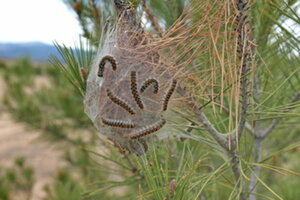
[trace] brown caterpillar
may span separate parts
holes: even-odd
[[[107,90],[106,89],[107,95],[110,99],[110,100],[116,104],[124,109],[128,112],[133,115],[135,114],[135,112],[131,106],[125,101],[116,96],[108,89]]]
[[[129,139],[134,140],[145,136],[155,132],[162,128],[166,123],[167,122],[163,119],[160,120],[153,124],[142,128],[134,132],[133,134],[128,135],[124,136]]]
[[[142,93],[152,84],[153,86],[153,93],[157,94],[159,89],[158,81],[155,79],[153,78],[149,78],[151,79],[147,79],[143,84],[140,89],[141,94]]]
[[[133,71],[131,73],[131,90],[133,97],[140,109],[143,109],[144,107],[143,103],[141,99],[137,89],[137,84],[136,73],[137,72]]]
[[[174,80],[173,79],[172,84],[165,97],[163,104],[163,111],[166,111],[168,106],[169,101],[171,97],[175,90],[177,83],[177,82],[178,81]]]
[[[99,64],[99,68],[98,75],[99,77],[103,77],[104,69],[104,65],[105,67],[106,62],[110,62],[113,70],[116,71],[117,67],[117,65],[115,59],[111,56],[104,56],[101,60]]]
[[[108,126],[122,128],[135,128],[135,124],[131,123],[133,122],[129,122],[118,120],[108,119],[102,118],[101,119],[103,123],[104,124]]]

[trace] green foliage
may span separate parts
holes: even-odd
[[[1,169],[0,167],[0,200],[9,200],[12,193],[13,192],[20,192],[24,193],[25,196],[29,197],[35,180],[34,179],[34,172],[32,168],[25,165],[25,159],[24,157],[20,157],[15,159],[15,161],[14,165],[10,168],[6,169]]]
[[[143,156],[137,160],[145,178],[145,182],[142,186],[143,189],[147,188],[147,190],[141,192],[144,199],[162,199],[166,198],[173,199],[193,199],[198,198],[202,188],[206,187],[207,181],[213,177],[211,176],[219,176],[220,171],[224,170],[224,164],[216,171],[211,171],[210,169],[211,165],[207,162],[209,154],[196,154],[197,150],[196,149],[188,149],[192,146],[186,142],[180,147],[181,150],[179,155],[171,155],[170,149],[160,144],[160,146],[153,146],[147,155]],[[200,155],[199,157],[195,157],[195,155]]]
[[[1,175],[0,180],[0,200],[9,200],[9,192],[10,192],[7,186],[6,185],[5,183],[4,185],[4,179]]]
[[[75,47],[75,51],[71,48],[69,48],[64,45],[62,46],[56,43],[55,45],[57,49],[62,57],[64,62],[68,66],[66,66],[57,58],[53,56],[52,56],[50,60],[54,66],[58,68],[69,81],[73,84],[75,88],[77,88],[82,96],[83,96],[86,88],[86,83],[87,75],[91,66],[92,62],[92,52],[88,44],[85,47],[81,39],[78,47]],[[87,49],[84,48],[86,47]]]
[[[53,188],[46,187],[46,190],[48,194],[46,199],[44,200],[67,200],[65,199],[72,200],[79,200],[81,199],[80,194],[82,190],[81,186],[78,183],[78,181],[73,180],[70,176],[68,172],[69,171],[60,171],[57,177]]]

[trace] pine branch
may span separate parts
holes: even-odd
[[[257,130],[256,133],[254,140],[254,163],[258,163],[261,162],[262,152],[262,141],[275,129],[277,125],[281,122],[282,118],[276,118],[278,119],[274,119],[270,126],[264,130],[262,132],[261,129]],[[261,167],[257,166],[253,166],[255,167],[252,167],[253,173],[251,174],[249,186],[249,191],[250,193],[249,200],[256,200],[256,195],[253,194],[256,192],[257,178],[258,177],[260,173]],[[294,103],[300,100],[300,92],[297,92],[291,101],[291,103]],[[282,112],[286,113],[288,112],[292,109],[288,109]]]
[[[257,180],[257,176],[259,176],[261,168],[262,167],[257,166],[253,166],[252,168],[253,172],[250,177],[249,190],[250,195],[249,196],[249,200],[256,200],[256,195],[254,194],[256,191]],[[262,153],[262,144],[261,144],[263,139],[255,137],[254,142],[254,163],[258,163],[261,161]]]
[[[231,157],[232,169],[233,174],[235,178],[237,184],[240,189],[242,184],[241,180],[241,177],[240,160],[237,153],[235,140],[231,140],[233,141],[229,147],[227,139],[230,134],[231,133],[227,133],[223,134],[219,132],[209,120],[203,111],[201,107],[197,106],[193,97],[192,97],[187,93],[185,89],[180,86],[177,87],[177,92],[181,95],[187,98],[188,102],[188,105],[193,111],[197,116],[199,120],[203,125],[206,130],[218,143],[219,145],[225,149],[230,156]],[[242,193],[241,191],[240,198],[241,200],[245,200],[246,198],[243,191]]]
[[[243,130],[245,126],[246,120],[248,113],[247,114],[248,106],[248,88],[249,82],[247,74],[250,71],[249,66],[253,57],[251,47],[250,41],[249,40],[248,42],[251,29],[247,26],[247,17],[248,19],[247,10],[247,1],[243,0],[238,0],[237,2],[237,6],[238,14],[236,19],[237,23],[237,28],[236,30],[238,34],[237,45],[237,49],[238,53],[241,53],[241,61],[240,88],[241,102],[240,121],[237,128],[237,141],[239,141],[241,137]]]
[[[121,12],[126,9],[126,7],[128,4],[127,0],[113,0],[116,7],[119,12]]]

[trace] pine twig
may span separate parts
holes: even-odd
[[[88,1],[91,8],[92,8],[93,20],[95,24],[95,28],[94,29],[96,33],[97,38],[100,38],[100,34],[101,26],[100,16],[99,9],[97,7],[95,0],[90,0]]]
[[[246,121],[245,123],[245,127],[250,134],[254,136],[255,134],[255,130],[253,126]],[[220,107],[226,114],[229,114],[230,113],[229,109],[225,106],[221,104],[221,103],[216,100],[214,100],[218,103],[216,105]],[[232,116],[230,117],[235,118],[236,115],[233,113],[231,113]],[[233,134],[236,132],[234,131],[231,133],[233,137]]]
[[[193,111],[197,116],[199,120],[203,125],[204,127],[210,134],[219,144],[221,146],[226,150],[228,150],[227,140],[225,138],[225,134],[220,133],[213,125],[206,116],[202,109],[195,104],[195,101],[192,96],[188,95],[188,94],[185,89],[180,86],[177,87],[177,92],[188,99],[188,105]]]
[[[73,10],[74,10],[78,18],[80,25],[82,28],[83,32],[83,36],[87,39],[91,39],[91,34],[87,26],[87,23],[85,17],[83,15],[83,11],[84,7],[82,2],[80,1],[75,2],[72,6],[73,6]]]
[[[261,135],[262,138],[264,138],[268,136],[280,122],[281,122],[282,118],[277,118],[273,120],[270,126],[263,131]],[[300,92],[297,92],[294,96],[291,102],[292,103],[294,103],[300,100]],[[285,113],[286,113],[290,111],[292,109],[288,109],[286,110],[282,111]]]
[[[100,25],[100,15],[99,11],[95,2],[95,0],[89,0],[89,3],[92,9],[94,17],[97,23],[97,25]]]
[[[146,0],[142,0],[142,5],[144,12],[145,10],[146,16],[150,22],[155,31],[157,32],[160,37],[162,32],[163,31],[158,22],[156,18],[151,11],[147,6],[146,4]]]

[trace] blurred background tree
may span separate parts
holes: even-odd
[[[295,0],[275,1],[250,1],[247,6],[248,24],[253,30],[253,44],[256,48],[251,65],[252,70],[241,78],[247,77],[247,118],[234,153],[218,142],[218,136],[214,136],[210,128],[214,127],[218,133],[235,132],[232,124],[238,123],[241,116],[232,104],[229,93],[219,87],[209,88],[213,93],[202,98],[198,93],[204,92],[194,87],[193,96],[200,105],[204,105],[198,121],[190,117],[191,125],[178,126],[179,122],[174,124],[187,138],[158,141],[150,145],[149,153],[140,157],[123,154],[98,133],[84,113],[82,100],[85,90],[86,78],[104,34],[118,17],[113,0],[66,0],[64,1],[77,16],[83,31],[83,36],[89,45],[82,42],[74,49],[56,43],[65,63],[53,56],[51,61],[61,72],[51,66],[41,67],[32,66],[28,60],[21,60],[10,66],[1,62],[0,71],[9,89],[5,94],[4,102],[8,110],[19,120],[26,122],[36,129],[43,130],[44,138],[65,144],[65,158],[69,165],[57,173],[54,183],[45,188],[48,200],[105,199],[216,199],[272,199],[297,200],[300,195],[298,188],[300,184],[299,119],[300,80],[299,39],[300,22],[299,11],[299,2]],[[188,0],[148,0],[137,1],[133,0],[128,3],[142,19],[143,27],[157,38],[170,28],[183,13],[188,4]],[[34,78],[42,74],[49,78],[51,87],[33,90],[29,94],[25,88],[34,88]],[[202,69],[212,69],[212,60],[217,60],[217,53],[209,53],[195,59],[200,61]],[[224,1],[217,3],[213,0],[206,0],[203,4],[208,3],[213,6],[223,4],[239,13],[238,7],[245,1]],[[12,187],[0,182],[0,192]],[[208,19],[219,19],[215,12],[211,12]],[[1,192],[0,199],[8,199],[8,194]],[[195,80],[199,80],[199,69],[193,74]],[[226,45],[235,45],[235,41],[226,41]],[[222,30],[217,34],[221,38],[226,31]],[[195,20],[201,20],[200,15],[195,15]],[[211,35],[207,34],[206,40],[212,40]],[[221,48],[218,52],[223,55],[225,49]],[[186,66],[186,70],[194,70],[191,66]],[[235,174],[234,164],[239,173]],[[221,85],[221,79],[215,82]],[[236,155],[238,162],[233,161]],[[236,56],[236,52],[228,52]],[[216,97],[211,95],[223,94]],[[225,19],[219,23],[225,23]]]

